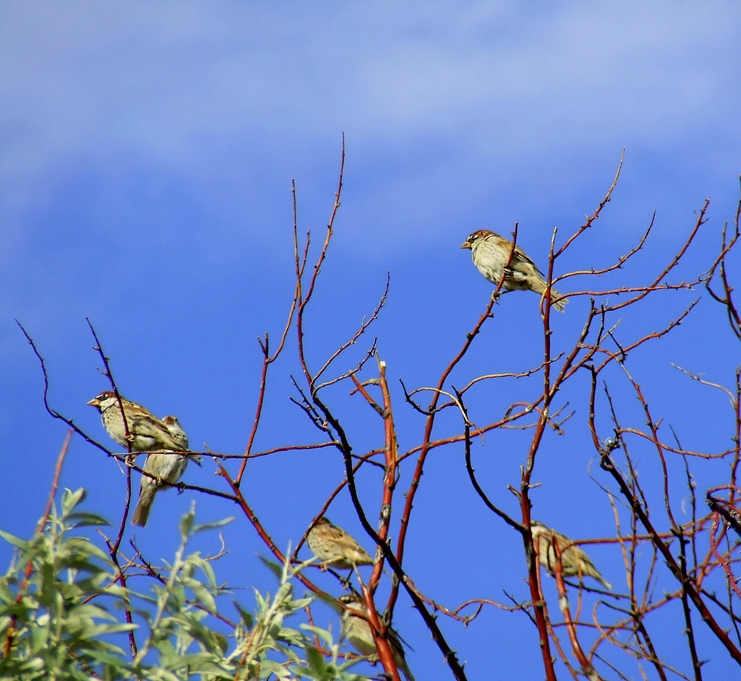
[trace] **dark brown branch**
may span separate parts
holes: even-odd
[[[671,572],[678,581],[682,583],[682,572],[668,547],[659,537],[642,504],[636,497],[614,464],[609,453],[605,453],[601,461],[601,467],[610,474],[617,483],[622,494],[638,517],[652,538],[652,542],[664,559]],[[687,594],[701,615],[702,619],[737,663],[741,665],[741,652],[731,641],[726,632],[717,622],[692,584],[686,583]]]

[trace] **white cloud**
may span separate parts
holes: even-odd
[[[623,144],[680,149],[697,162],[697,154],[721,154],[731,160],[739,140],[737,117],[741,61],[735,44],[741,11],[734,2],[679,3],[666,1],[651,3],[505,3],[331,3],[287,7],[269,3],[129,3],[121,5],[81,2],[70,5],[5,5],[0,11],[0,127],[5,131],[0,172],[2,201],[21,212],[58,189],[58,179],[76,165],[111,168],[124,175],[128,164],[150,165],[186,177],[207,175],[217,187],[238,177],[314,175],[317,165],[335,164],[340,131],[347,131],[352,162],[373,188],[359,191],[357,208],[376,226],[387,213],[397,214],[406,199],[422,202],[433,193],[439,211],[462,200],[480,200],[489,192],[503,191],[517,177],[550,168],[570,154],[616,157]],[[404,223],[410,234],[426,228],[425,208]],[[718,150],[707,144],[707,136],[727,139]],[[371,169],[381,177],[373,184],[365,176]],[[486,175],[486,187],[471,179]]]

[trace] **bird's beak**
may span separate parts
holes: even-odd
[[[471,244],[467,241],[460,246],[461,249],[471,249]]]
[[[98,407],[100,404],[100,402],[97,397],[96,397],[87,402],[87,406],[88,405],[95,407]]]

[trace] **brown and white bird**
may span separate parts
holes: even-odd
[[[534,543],[539,556],[539,562],[551,575],[555,575],[555,567],[557,563],[557,557],[553,542],[555,540],[561,554],[562,574],[566,576],[578,576],[581,582],[584,575],[590,576],[598,581],[608,589],[612,589],[612,585],[603,578],[583,549],[573,544],[569,538],[549,528],[539,521],[532,520],[531,527]]]
[[[188,439],[176,417],[168,416],[161,420],[139,404],[121,397],[121,403],[112,391],[104,391],[86,404],[99,409],[103,424],[110,437],[121,446],[127,448],[130,442],[132,452],[159,452],[149,454],[142,469],[154,477],[142,474],[140,485],[140,496],[132,518],[134,525],[146,526],[157,489],[167,486],[162,483],[177,484],[188,463],[188,458],[185,454],[165,453],[166,452],[188,452]],[[121,404],[126,417],[125,426],[121,411]],[[125,436],[128,427],[129,437]]]
[[[378,659],[378,654],[370,624],[367,619],[367,609],[361,598],[356,594],[347,594],[340,597],[340,601],[346,606],[342,616],[342,628],[343,634],[357,651],[363,655],[371,658]],[[386,639],[389,644],[395,664],[404,675],[408,681],[416,681],[407,663],[399,636],[390,626],[386,631]]]
[[[168,415],[162,418],[162,422],[166,425],[175,442],[182,448],[178,451],[189,451],[189,440],[180,423],[176,416],[172,415]]]
[[[110,391],[105,391],[86,403],[99,409],[103,424],[110,437],[122,447],[127,448],[130,442],[132,452],[143,452],[159,450],[184,451],[181,446],[165,424],[141,405],[121,397],[121,402],[126,418],[126,427],[121,413],[121,408],[115,394]],[[126,437],[126,428],[128,426],[129,438]]]
[[[310,549],[321,562],[324,570],[329,565],[342,569],[351,569],[355,566],[364,565],[372,565],[374,561],[355,539],[341,528],[332,524],[326,517],[320,517],[316,522],[307,535],[307,542]]]
[[[162,452],[153,452],[147,455],[143,470],[153,476],[142,474],[140,484],[140,493],[138,502],[132,517],[132,523],[143,527],[147,524],[156,493],[163,488],[168,489],[170,485],[174,485],[178,483],[186,468],[190,457],[186,454]],[[170,415],[161,419],[178,445],[178,452],[187,452],[189,443],[188,439],[177,418]]]
[[[471,250],[473,262],[481,274],[490,282],[497,286],[504,275],[503,288],[507,290],[531,290],[542,296],[546,292],[547,284],[542,274],[534,263],[519,246],[515,247],[511,262],[505,274],[505,267],[512,249],[512,242],[501,236],[488,230],[479,230],[472,233],[460,247]],[[563,312],[567,301],[566,299],[558,299],[561,295],[551,287],[551,303],[556,310]]]

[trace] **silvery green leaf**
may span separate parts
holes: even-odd
[[[80,488],[74,492],[67,488],[63,493],[62,502],[62,515],[67,516],[75,506],[85,498],[86,494],[85,488]]]

